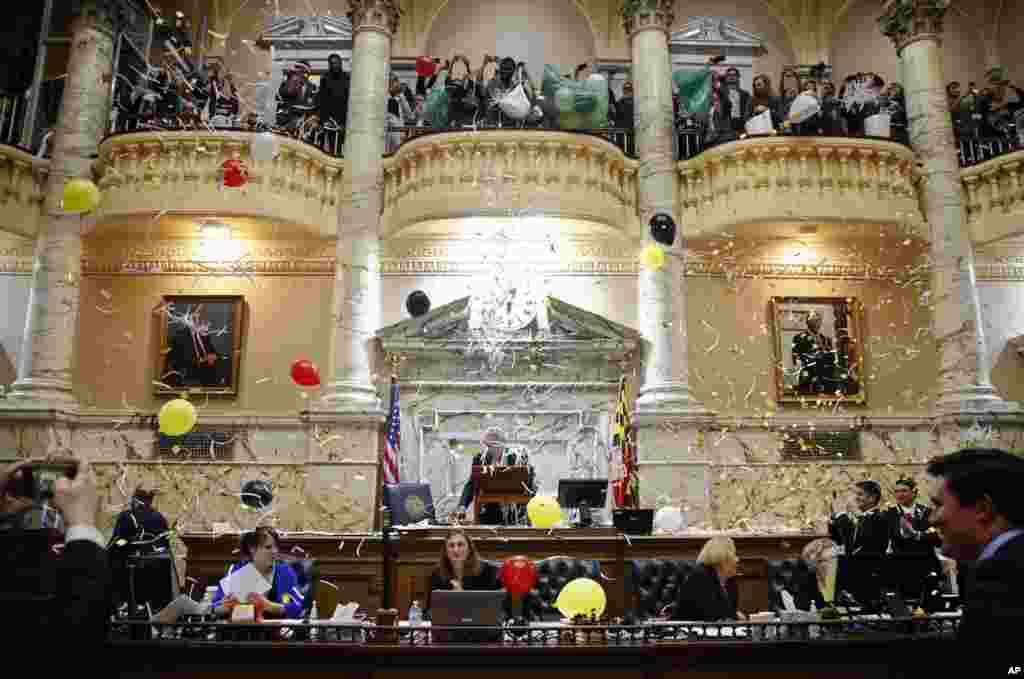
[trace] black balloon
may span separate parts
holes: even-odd
[[[676,235],[676,225],[673,219],[670,215],[663,213],[657,213],[651,218],[649,223],[651,236],[657,242],[667,246],[673,245]]]
[[[406,308],[410,315],[415,318],[423,315],[429,312],[431,304],[430,300],[426,293],[420,290],[416,290],[409,294],[406,300]]]
[[[241,499],[244,504],[255,509],[264,509],[272,503],[273,499],[272,485],[268,482],[263,480],[253,480],[245,483],[242,487]]]

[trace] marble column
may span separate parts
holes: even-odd
[[[109,111],[115,34],[119,18],[117,3],[106,0],[84,0],[77,4],[78,11],[72,25],[66,84],[60,107],[43,208],[45,213],[37,238],[29,302],[17,379],[12,386],[10,399],[53,409],[74,409],[77,403],[73,390],[73,371],[79,309],[83,216],[66,214],[62,211],[63,189],[66,178],[91,178],[93,160],[106,130]]]
[[[380,401],[371,374],[374,335],[381,323],[381,286],[379,260],[387,74],[391,53],[391,43],[399,22],[399,4],[394,0],[350,0],[350,17],[354,33],[352,77],[344,154],[347,161],[349,176],[344,184],[337,234],[334,316],[332,350],[332,382],[328,385],[323,401],[329,411],[360,411],[380,409]]]
[[[975,271],[975,258],[966,221],[957,152],[944,89],[946,80],[942,68],[941,39],[944,10],[925,0],[891,0],[883,5],[884,17],[908,16],[906,20],[885,22],[886,33],[894,42],[901,60],[902,80],[906,95],[911,143],[923,167],[921,198],[928,224],[932,273],[931,304],[933,311],[933,332],[937,342],[940,364],[936,409],[941,413],[951,415],[1002,412],[1015,408],[1000,398],[991,384]]]
[[[624,26],[631,43],[633,76],[636,92],[635,126],[640,164],[638,175],[638,196],[643,245],[653,242],[646,224],[654,213],[663,212],[673,215],[678,224],[677,199],[677,162],[674,146],[673,102],[668,37],[674,18],[674,0],[654,0],[634,14],[624,14]],[[641,269],[638,279],[638,326],[646,342],[643,384],[639,391],[636,407],[640,410],[683,412],[705,412],[691,394],[688,382],[685,300],[685,286],[679,258],[670,255],[664,267],[656,271]],[[673,249],[678,254],[681,250],[681,236]]]

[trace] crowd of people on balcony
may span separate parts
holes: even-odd
[[[1010,81],[1008,71],[1000,66],[986,72],[987,87],[979,89],[975,82],[969,82],[965,92],[958,81],[949,82],[946,87],[947,102],[953,124],[954,133],[960,145],[961,163],[968,164],[985,159],[986,155],[997,155],[1006,150],[1021,147],[1021,136],[1024,132],[1020,128],[1022,111],[1024,111],[1024,91]]]

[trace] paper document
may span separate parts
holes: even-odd
[[[233,595],[242,603],[246,602],[250,594],[255,593],[263,595],[271,589],[271,585],[257,570],[251,563],[232,572],[221,580],[220,584],[226,598]]]

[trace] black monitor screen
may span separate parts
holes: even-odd
[[[591,508],[603,508],[605,504],[608,485],[608,479],[581,480],[577,479],[570,480],[562,479],[559,483],[558,492],[559,506],[567,508],[576,508],[581,502],[586,501]]]

